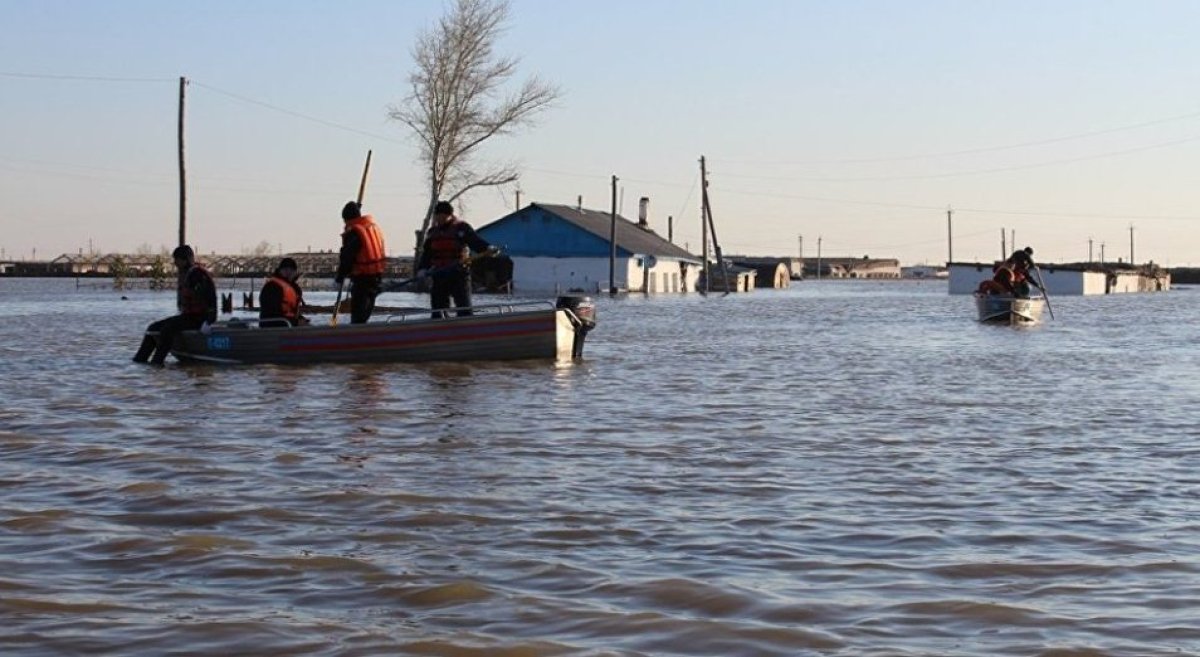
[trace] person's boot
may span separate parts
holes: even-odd
[[[147,363],[156,346],[156,341],[154,337],[150,335],[145,335],[137,352],[133,357],[133,362],[140,363]]]

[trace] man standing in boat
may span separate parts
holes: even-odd
[[[196,263],[193,249],[187,245],[181,245],[175,249],[172,255],[178,274],[177,303],[179,314],[151,323],[147,328],[142,343],[133,360],[140,363],[150,362],[156,365],[163,365],[175,338],[182,331],[199,329],[206,323],[216,322],[217,313],[217,299],[215,283],[210,273],[203,267]]]
[[[297,281],[299,275],[297,263],[293,258],[287,257],[282,259],[272,275],[266,282],[260,292],[260,320],[285,320],[289,326],[297,326],[309,324],[309,320],[300,314],[303,303],[302,291]],[[271,326],[272,322],[267,322],[266,326]]]
[[[351,284],[349,295],[350,299],[352,324],[367,323],[373,311],[376,297],[380,291],[386,260],[383,233],[370,215],[362,215],[360,203],[352,201],[343,206],[342,215],[345,226],[335,282],[340,287],[348,276]]]
[[[980,283],[979,292],[987,294],[1004,294],[1019,298],[1029,298],[1031,293],[1030,286],[1041,288],[1031,275],[1031,271],[1035,266],[1032,256],[1034,250],[1028,246],[1015,252],[1004,261],[995,267],[993,279]]]
[[[446,313],[438,312],[449,308],[452,299],[459,316],[471,315],[471,284],[468,249],[491,256],[499,251],[479,236],[469,224],[458,219],[451,204],[441,200],[435,206],[432,225],[426,234],[416,272],[418,278],[431,277],[431,306],[434,318],[444,317]]]

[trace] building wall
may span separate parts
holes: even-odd
[[[586,293],[605,292],[609,287],[609,258],[570,257],[566,258],[513,256],[513,291],[518,294],[535,293],[563,293],[574,290],[581,290]],[[658,294],[694,291],[700,265],[688,262],[686,271],[681,271],[680,261],[666,258],[650,259],[636,256],[616,259],[614,276],[616,287],[620,290]]]
[[[1126,270],[1111,272],[1057,268],[1052,265],[1041,265],[1040,269],[1051,296],[1060,295],[1102,295],[1108,293],[1126,293],[1168,290],[1170,283],[1169,275],[1160,281],[1136,271]],[[982,280],[992,278],[992,264],[976,263],[957,263],[950,266],[949,294],[973,294]]]

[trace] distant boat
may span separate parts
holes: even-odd
[[[978,321],[986,323],[996,323],[1017,325],[1038,323],[1046,301],[1042,297],[1028,298],[1020,298],[1004,295],[992,295],[976,293],[974,297],[978,314]]]
[[[581,358],[585,336],[595,325],[595,307],[588,297],[560,297],[555,301],[527,302],[474,307],[474,315],[458,318],[451,309],[447,318],[430,319],[431,310],[409,311],[364,324],[285,326],[271,326],[271,320],[233,320],[215,323],[207,329],[181,332],[170,352],[181,361],[235,364],[399,363],[437,361],[471,361],[541,359],[562,361]]]

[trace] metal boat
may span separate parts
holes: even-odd
[[[281,326],[279,320],[235,319],[216,323],[199,330],[181,332],[170,352],[180,361],[240,364],[381,363],[406,362],[544,359],[561,361],[581,358],[585,336],[595,325],[595,306],[588,297],[560,297],[554,301],[523,302],[475,306],[469,316],[456,316],[454,310],[445,311],[450,316],[432,318],[430,309],[412,309],[362,324]]]
[[[1022,298],[1005,295],[975,293],[975,299],[979,322],[1017,325],[1038,323],[1046,301],[1042,297],[1028,298]]]

